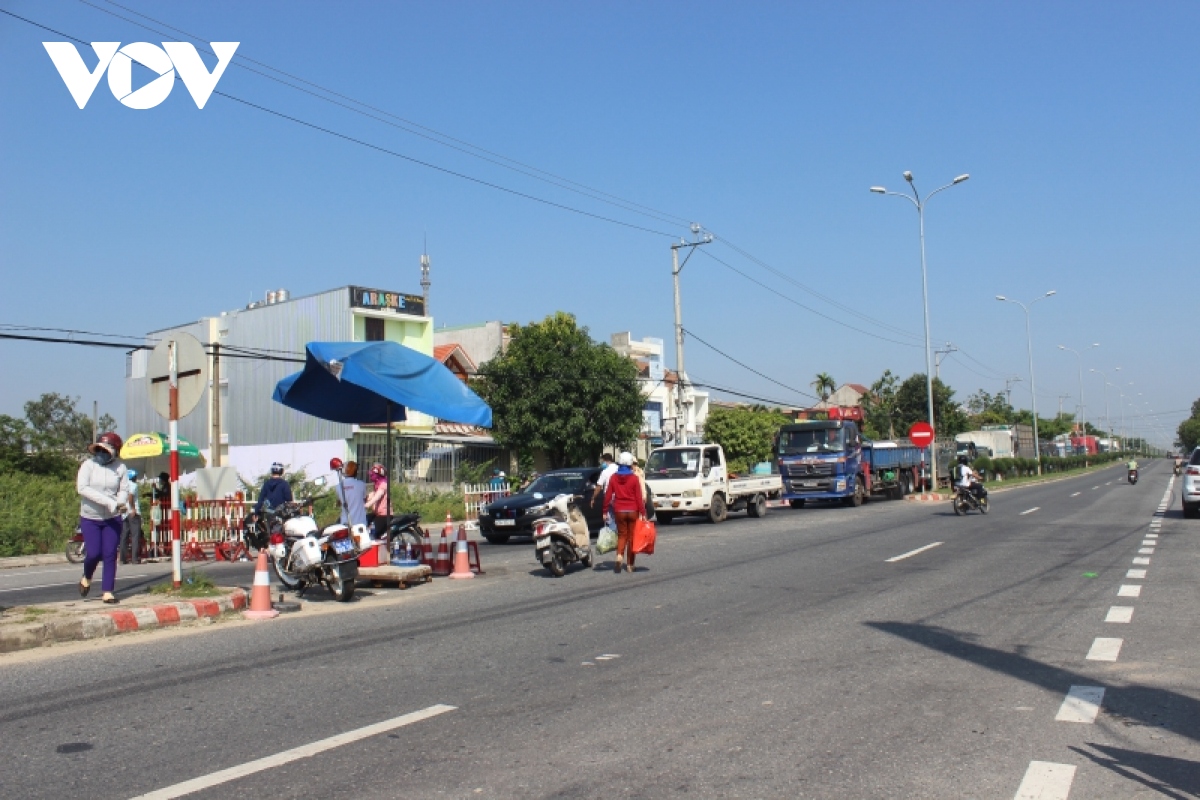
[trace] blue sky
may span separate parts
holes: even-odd
[[[600,339],[620,330],[672,340],[670,242],[698,220],[719,237],[706,251],[772,288],[766,290],[704,255],[697,255],[683,272],[684,324],[705,340],[788,386],[805,391],[816,372],[869,385],[886,367],[903,377],[924,369],[917,217],[910,204],[868,193],[871,184],[903,189],[902,170],[911,170],[926,193],[965,171],[972,179],[932,199],[926,217],[933,341],[960,347],[941,369],[959,395],[1003,389],[1003,376],[1028,376],[1022,313],[993,295],[1029,300],[1052,288],[1059,293],[1033,310],[1034,355],[1041,412],[1078,403],[1076,358],[1055,348],[1102,343],[1085,359],[1084,390],[1090,421],[1104,414],[1102,369],[1143,412],[1150,406],[1169,435],[1200,391],[1181,334],[1191,317],[1186,298],[1196,285],[1199,86],[1192,76],[1200,8],[1193,4],[1001,3],[173,3],[121,0],[121,5],[211,41],[242,42],[216,90],[471,177],[662,233],[611,224],[487,188],[215,96],[199,111],[181,85],[157,108],[139,111],[119,105],[103,80],[84,111],[76,107],[40,43],[61,38],[0,13],[0,256],[5,279],[0,322],[134,335],[241,306],[275,287],[305,294],[348,283],[417,292],[423,236],[433,262],[432,308],[438,327],[492,319],[523,322],[570,310]],[[69,392],[123,417],[123,354],[67,346],[0,342],[8,379],[0,385],[0,413],[20,413],[21,403],[46,391]],[[503,156],[669,214],[667,222],[597,202],[314,98],[237,67],[245,56]],[[137,18],[106,0],[0,0],[1,8],[89,41],[172,41],[97,9]],[[692,340],[686,356],[692,378],[799,405],[807,399],[746,371]],[[796,303],[885,338],[874,338],[810,313]],[[727,240],[790,278],[786,281],[729,247]],[[1014,404],[1029,406],[1028,381],[1013,389]],[[1119,425],[1119,397],[1109,389],[1110,414]]]

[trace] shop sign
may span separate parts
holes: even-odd
[[[387,311],[414,316],[425,316],[424,299],[420,296],[361,287],[350,286],[350,307],[382,311]]]

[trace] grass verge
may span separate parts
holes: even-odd
[[[173,588],[172,582],[165,582],[151,586],[148,590],[149,593],[170,598],[192,598],[217,596],[223,594],[222,590],[214,584],[208,576],[193,569],[183,579],[181,586],[178,590]]]

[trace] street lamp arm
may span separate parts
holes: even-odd
[[[882,194],[889,196],[894,196],[903,198],[912,203],[919,211],[922,205],[913,197],[907,194],[891,191],[887,191]]]
[[[956,182],[952,182],[949,184],[947,184],[933,191],[927,195],[924,201],[927,204],[932,197],[940,192],[941,192],[958,184]]]

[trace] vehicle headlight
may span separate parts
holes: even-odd
[[[685,490],[681,495],[683,497],[701,497],[703,493],[700,489]]]
[[[546,514],[550,509],[550,505],[548,503],[530,507],[524,510],[524,515],[529,516],[536,516]]]

